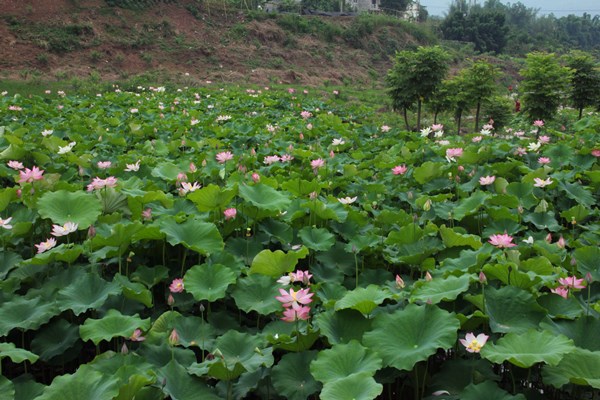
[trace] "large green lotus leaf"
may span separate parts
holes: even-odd
[[[319,329],[322,335],[326,336],[330,344],[338,344],[347,343],[351,340],[362,340],[363,333],[371,329],[372,320],[364,317],[360,312],[350,309],[337,311],[331,310],[318,313],[315,318],[314,323]]]
[[[315,200],[307,202],[301,204],[301,207],[306,209],[315,214],[319,218],[323,220],[332,220],[338,222],[344,222],[346,219],[349,213],[345,206],[337,201],[333,203],[331,202],[325,203],[319,200]]]
[[[565,320],[542,322],[539,327],[550,331],[557,335],[563,335],[573,340],[576,346],[585,349],[592,351],[600,351],[600,341],[596,335],[589,333],[600,332],[600,319],[590,316],[585,316],[572,321],[565,321]],[[559,296],[555,296],[557,297],[563,299]]]
[[[339,344],[335,345],[330,349],[320,351],[317,357],[310,365],[310,372],[317,380],[326,384],[338,380],[351,376],[362,373],[372,377],[382,366],[382,359],[374,353],[365,348],[357,340],[353,340],[346,344]]]
[[[52,321],[39,330],[31,343],[31,349],[38,354],[42,360],[47,361],[58,355],[62,354],[73,346],[79,339],[79,332],[78,325],[71,323],[64,319],[60,318]]]
[[[442,301],[451,301],[456,299],[458,295],[468,290],[471,277],[466,274],[459,277],[452,276],[452,275],[445,278],[436,278],[428,282],[426,281],[415,283],[415,288],[411,295],[410,300],[412,302],[426,302],[429,304],[436,304]]]
[[[562,360],[557,366],[545,366],[542,370],[542,374],[544,382],[559,388],[568,383],[590,386],[596,389],[600,389],[600,351],[593,352],[585,349],[577,349],[565,355]]]
[[[393,367],[402,370],[410,371],[417,362],[425,360],[436,352],[439,348],[448,349],[455,345],[460,322],[456,316],[433,305],[419,306],[411,304],[402,310],[398,310],[391,314],[380,314],[375,317],[373,325],[373,330],[364,334],[363,341],[368,347],[375,351],[383,357],[384,365]]]
[[[152,170],[151,175],[158,178],[168,181],[176,181],[178,174],[183,171],[176,165],[170,162],[161,162]]]
[[[180,244],[201,254],[208,255],[223,250],[224,244],[218,229],[214,224],[205,222],[195,219],[190,219],[178,225],[175,219],[165,218],[158,222],[162,232],[166,233],[167,241],[173,246]]]
[[[455,229],[442,226],[440,229],[440,234],[442,238],[443,242],[446,247],[459,247],[468,246],[475,250],[479,249],[482,245],[480,236],[458,233]]]
[[[0,307],[0,336],[6,336],[12,329],[16,328],[24,330],[36,329],[50,320],[51,318],[60,313],[55,302],[48,301],[40,297],[29,299],[22,297],[18,297],[9,301],[5,301]]]
[[[385,241],[386,244],[393,244],[397,245],[410,244],[420,241],[423,237],[424,233],[422,228],[415,223],[411,223],[402,227],[396,231],[391,231]]]
[[[478,384],[473,383],[466,387],[464,391],[460,395],[460,400],[479,400],[483,399],[488,400],[526,400],[526,398],[523,394],[512,395],[506,391],[498,387],[497,383],[487,380]]]
[[[421,165],[415,168],[413,172],[413,176],[419,184],[424,184],[432,180],[441,176],[444,172],[444,168],[445,164],[437,162],[426,161]]]
[[[383,385],[378,383],[367,373],[358,373],[345,378],[330,382],[324,385],[319,397],[322,400],[339,400],[343,399],[362,400],[369,400],[376,399],[383,392]]]
[[[554,268],[552,264],[548,258],[541,256],[537,257],[531,257],[526,260],[522,261],[519,267],[521,270],[533,272],[537,275],[552,275],[554,272]]]
[[[439,372],[433,375],[428,383],[429,390],[432,392],[440,390],[445,390],[453,395],[461,393],[465,387],[475,382],[481,382],[482,379],[489,380],[499,380],[499,376],[495,375],[492,369],[492,364],[485,360],[472,358],[466,359],[457,358],[444,361]]]
[[[122,291],[125,298],[139,302],[143,304],[149,308],[153,306],[153,300],[152,293],[146,286],[141,283],[136,282],[132,282],[125,276],[120,274],[116,274],[113,279],[116,284],[120,285]]]
[[[539,283],[542,279],[535,274],[529,274],[518,270],[515,264],[511,263],[505,263],[503,264],[486,264],[482,269],[489,280],[497,279],[505,284],[509,284],[514,287],[525,289],[527,289]]]
[[[565,219],[570,222],[574,220],[579,224],[590,214],[589,208],[582,205],[577,205],[572,207],[568,210],[566,210],[560,213],[561,217]]]
[[[162,389],[164,393],[174,400],[196,400],[200,399],[213,400],[217,400],[221,399],[204,381],[188,374],[185,368],[174,360],[171,360],[168,364],[158,370],[159,380],[166,382]]]
[[[302,241],[304,245],[311,249],[318,251],[326,251],[330,249],[335,243],[335,236],[328,231],[327,229],[323,228],[318,228],[306,226],[298,231],[298,235]]]
[[[536,212],[532,213],[528,213],[524,215],[523,220],[525,222],[529,222],[535,225],[538,229],[543,230],[548,230],[552,232],[559,232],[562,228],[558,223],[554,217],[554,211],[548,211],[541,213]]]
[[[392,297],[392,295],[389,291],[381,289],[378,285],[370,285],[366,288],[360,287],[348,292],[339,300],[335,303],[335,310],[352,309],[359,311],[364,315],[369,315],[380,304],[387,299]]]
[[[277,211],[283,211],[290,205],[291,201],[286,193],[278,191],[269,186],[262,184],[258,184],[253,186],[243,185],[239,187],[239,192],[240,196],[253,205],[262,210]]]
[[[600,260],[600,247],[596,245],[597,246],[586,246],[577,248],[574,253],[574,256],[577,261],[577,270],[584,276],[589,272],[592,276],[595,281],[600,280],[600,263],[597,261]]]
[[[91,340],[96,346],[103,340],[109,341],[115,337],[120,337],[129,338],[135,330],[139,328],[143,331],[149,330],[151,323],[151,319],[142,319],[136,314],[132,316],[121,314],[118,310],[110,309],[103,318],[97,319],[87,319],[84,324],[80,326],[80,336],[84,341]]]
[[[32,376],[28,374],[24,374],[12,380],[14,387],[14,397],[7,397],[13,400],[31,400],[36,398],[42,394],[46,386],[40,383],[36,382]],[[1,393],[6,393],[1,384],[0,385]]]
[[[6,357],[10,358],[14,363],[20,363],[26,360],[33,363],[39,358],[38,355],[24,349],[18,348],[12,343],[8,342],[9,343],[0,343],[0,360]]]
[[[566,299],[553,293],[546,293],[537,298],[537,302],[543,307],[548,310],[548,316],[551,318],[559,318],[574,319],[579,317],[586,311],[575,297],[570,297]]]
[[[103,279],[97,274],[88,273],[79,276],[69,285],[60,290],[57,297],[59,309],[62,311],[69,309],[73,311],[75,315],[79,315],[89,309],[96,309],[102,306],[106,300],[110,295],[115,295],[120,294],[121,290],[118,284],[114,282],[108,282]]]
[[[111,399],[119,394],[118,378],[114,376],[104,374],[95,370],[90,365],[82,365],[73,375],[62,375],[55,378],[50,386],[46,388],[41,396],[35,399],[37,400],[77,399]]]
[[[491,330],[496,333],[504,333],[511,332],[522,333],[532,328],[536,328],[540,322],[546,315],[546,310],[541,307],[535,300],[532,294],[522,289],[510,286],[506,286],[499,289],[496,289],[490,286],[485,291],[485,299],[486,313],[489,317],[489,321]]]
[[[443,261],[440,270],[446,272],[450,272],[459,271],[466,272],[473,267],[481,267],[491,254],[490,247],[484,246],[477,251],[471,250],[462,250],[457,258],[448,258]]]
[[[509,332],[495,343],[490,343],[484,346],[481,351],[481,356],[496,364],[500,364],[507,361],[521,368],[528,368],[537,363],[542,362],[551,365],[557,365],[565,354],[575,350],[573,341],[561,335],[555,335],[548,331],[538,331],[531,329],[524,333],[519,333]]]
[[[473,193],[466,199],[461,199],[458,203],[452,210],[452,219],[459,221],[461,221],[465,216],[472,215],[478,212],[479,208],[484,205],[486,200],[489,198],[489,194],[481,191],[477,191]]]
[[[0,254],[0,280],[4,280],[8,273],[18,265],[23,259],[19,254],[7,251],[2,251]]]
[[[317,357],[318,351],[305,351],[298,353],[290,353],[284,354],[278,364],[273,367],[271,375],[272,383],[279,394],[290,400],[304,400],[321,389],[321,385],[316,381],[310,373],[309,369],[311,362]]]
[[[221,353],[211,360],[207,360],[201,363],[194,363],[187,370],[194,375],[202,376],[207,375],[214,378],[224,380],[233,380],[246,371],[251,372],[255,371],[262,366],[270,367],[274,361],[272,354],[273,347],[264,348],[263,339],[257,336],[230,330],[216,340],[214,344],[215,348],[211,353]]]
[[[567,197],[573,200],[579,204],[581,204],[587,207],[590,207],[596,203],[593,195],[587,190],[579,184],[571,183],[567,183],[559,181],[558,185],[558,189],[565,193]]]
[[[85,229],[95,222],[102,211],[102,206],[99,200],[94,196],[83,191],[71,192],[64,190],[60,190],[55,192],[47,192],[40,197],[37,204],[39,213],[42,217],[51,219],[54,223],[62,225],[68,222],[73,222],[78,224],[78,229]]]
[[[2,189],[0,191],[0,212],[5,210],[8,205],[9,204],[15,199],[17,198],[17,190],[18,189],[10,187],[12,188],[8,188]]]
[[[13,383],[3,375],[0,375],[0,394],[1,392],[0,398],[8,400],[11,400],[15,398],[15,389]]]
[[[207,300],[211,302],[215,301],[224,297],[229,285],[235,283],[237,277],[235,273],[225,266],[220,264],[204,264],[191,267],[184,275],[184,286],[186,291],[192,294],[197,301]]]
[[[305,197],[312,192],[318,192],[321,187],[321,184],[315,180],[309,181],[298,178],[292,179],[286,179],[281,185],[282,188],[298,197]]]
[[[226,208],[226,207],[237,194],[237,187],[233,188],[222,188],[213,184],[211,184],[203,188],[188,194],[187,197],[195,204],[199,211],[203,212],[210,211],[219,211]]]
[[[262,315],[267,315],[282,310],[281,303],[274,298],[280,294],[277,289],[278,285],[273,277],[259,274],[253,274],[246,277],[239,279],[231,295],[235,301],[238,308],[246,312],[255,311]]]
[[[148,371],[143,371],[146,373],[142,374],[131,373],[120,386],[119,391],[119,395],[113,399],[116,400],[131,400],[138,399],[142,400],[145,398],[140,395],[140,391],[144,388],[155,383],[156,381],[156,376],[151,375]],[[125,366],[120,369],[123,369],[128,367],[137,372],[137,368],[133,366]]]
[[[148,267],[143,265],[138,265],[135,270],[130,276],[132,281],[141,283],[145,285],[146,287],[151,288],[163,281],[167,280],[169,271],[166,267],[161,265],[157,265],[152,267]]]
[[[213,326],[200,317],[187,316],[178,318],[172,323],[173,328],[176,330],[179,336],[179,344],[182,346],[189,347],[196,346],[203,350],[208,350],[213,348],[216,332]]]
[[[266,275],[275,278],[279,278],[283,275],[292,272],[299,260],[307,256],[309,252],[306,247],[303,247],[299,250],[286,253],[280,250],[273,251],[266,249],[257,254],[252,261],[250,272],[252,274],[256,273]]]

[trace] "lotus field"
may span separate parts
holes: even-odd
[[[0,256],[0,398],[5,399],[337,399],[598,399],[600,386],[600,144],[600,117],[591,115],[563,130],[541,120],[498,130],[490,123],[481,132],[460,136],[445,134],[441,125],[410,133],[365,106],[346,103],[336,94],[309,95],[300,89],[204,89],[111,91],[90,96],[53,95],[26,97],[4,93],[0,100],[0,238],[2,245]]]

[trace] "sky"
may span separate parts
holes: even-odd
[[[569,1],[561,0],[520,0],[526,7],[539,9],[538,16],[552,13],[557,17],[561,17],[570,14],[581,15],[585,12],[593,16],[597,14],[600,15],[600,0],[573,0]],[[439,16],[444,16],[448,10],[452,0],[420,0],[421,5],[426,6],[430,15]],[[505,4],[511,3],[513,4],[519,2],[519,0],[501,1]],[[484,3],[484,0],[479,0],[480,5]]]

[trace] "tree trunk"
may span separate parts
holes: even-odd
[[[437,121],[438,111],[435,111],[434,114],[434,119],[433,123],[436,124],[437,124]]]
[[[406,128],[407,131],[410,131],[410,128],[408,120],[407,112],[407,108],[405,107],[403,108],[403,112]]]
[[[580,107],[579,110],[579,114],[578,119],[579,121],[582,117],[583,109],[583,107]]]
[[[420,98],[418,101],[417,124],[417,131],[420,131],[421,129],[421,111],[422,103]]]
[[[476,134],[479,130],[479,125],[478,127],[480,115],[481,102],[479,101],[478,100],[477,104],[475,120],[475,132]]]
[[[462,110],[459,110],[456,115],[457,129],[457,135],[460,135],[461,123],[462,114]]]

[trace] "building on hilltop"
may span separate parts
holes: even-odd
[[[414,0],[409,2],[404,11],[402,11],[395,9],[389,9],[382,6],[382,0],[340,0],[340,7],[341,11],[364,12],[381,12],[390,14],[406,20],[414,21],[418,20],[421,9],[419,0]],[[263,8],[268,12],[275,12],[283,10],[289,10],[290,5],[296,4],[298,8],[303,4],[302,0],[267,0]]]

